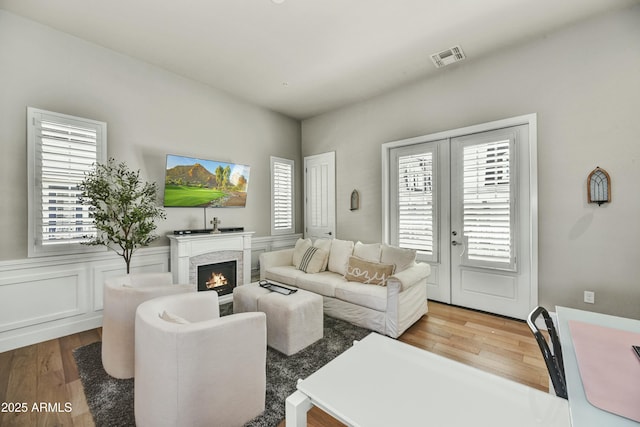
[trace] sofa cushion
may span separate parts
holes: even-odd
[[[316,273],[320,272],[327,263],[329,252],[313,246],[308,248],[299,263],[296,267],[300,270],[306,273]]]
[[[331,250],[331,247],[332,239],[320,238],[318,239],[317,239],[313,242],[313,246],[324,250],[329,254]],[[324,266],[321,269],[321,271],[325,271],[327,269],[329,257],[327,256]]]
[[[323,238],[318,238],[320,239],[316,239],[313,243],[313,246],[318,247],[329,252],[330,252],[333,239]]]
[[[359,241],[355,243],[353,255],[362,259],[373,262],[379,262],[381,255],[381,247],[380,243],[366,244]]]
[[[311,239],[298,239],[296,242],[293,253],[292,258],[293,265],[297,267],[300,263],[303,256],[308,248],[312,246]]]
[[[345,275],[349,259],[353,252],[354,244],[352,241],[333,239],[331,246],[331,251],[329,257],[328,270],[340,274]]]
[[[335,297],[343,301],[369,308],[375,310],[384,312],[387,308],[387,288],[380,286],[371,286],[356,282],[348,282],[346,281],[336,286],[335,293]]]
[[[276,266],[270,267],[265,270],[265,279],[274,281],[289,285],[294,286],[296,285],[296,281],[298,277],[306,275],[303,271],[299,270],[294,266],[290,265],[291,266]]]
[[[384,264],[376,262],[371,262],[355,256],[351,256],[347,267],[347,271],[345,275],[345,279],[366,284],[386,286],[387,278],[394,273],[395,266],[392,264]]]
[[[415,264],[416,256],[416,251],[412,249],[399,248],[399,247],[383,244],[382,247],[380,262],[386,264],[395,264],[395,273],[398,273],[407,269]]]
[[[331,297],[335,297],[335,293],[336,287],[347,282],[347,281],[343,276],[332,272],[327,271],[314,274],[305,274],[298,277],[296,283],[299,288],[325,296]]]

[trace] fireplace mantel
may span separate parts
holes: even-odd
[[[251,241],[253,232],[227,232],[216,234],[167,235],[170,241],[171,255],[170,265],[174,283],[194,283],[194,267],[197,271],[197,263],[202,262],[208,258],[218,261],[229,259],[234,259],[238,261],[237,284],[248,284],[251,279]],[[231,295],[225,295],[220,298],[221,303],[231,301]]]

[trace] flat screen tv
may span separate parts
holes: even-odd
[[[209,160],[173,155],[167,155],[164,194],[164,207],[210,207],[214,208],[223,207],[245,207],[250,173],[250,167],[245,165]]]

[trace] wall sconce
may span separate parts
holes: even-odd
[[[354,211],[359,209],[360,199],[358,191],[354,189],[351,194],[350,203],[350,211]]]
[[[604,203],[609,203],[611,200],[611,180],[609,174],[603,169],[596,167],[589,175],[587,180],[588,200],[589,203],[597,203],[599,207]]]

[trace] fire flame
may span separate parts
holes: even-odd
[[[219,273],[212,273],[210,278],[209,280],[205,282],[207,288],[210,289],[220,286],[223,286],[228,284],[228,280],[223,274]]]

